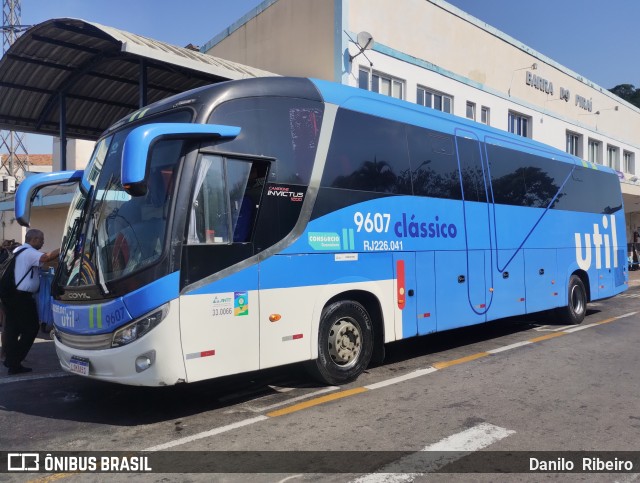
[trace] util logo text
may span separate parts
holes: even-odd
[[[612,214],[608,218],[605,214],[602,218],[602,225],[603,231],[601,234],[601,225],[597,224],[593,224],[593,234],[588,233],[584,234],[584,246],[582,242],[583,235],[579,233],[575,233],[576,252],[576,259],[579,267],[586,271],[592,266],[592,254],[595,253],[595,268],[598,269],[602,268],[602,254],[604,251],[604,268],[612,268],[612,258],[613,260],[613,267],[618,267],[617,239],[616,220]],[[610,235],[608,232],[610,224]]]

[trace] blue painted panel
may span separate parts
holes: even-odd
[[[179,272],[175,272],[153,282],[148,285],[128,294],[124,298],[124,303],[131,314],[133,318],[139,317],[168,302],[177,298],[179,294],[179,285],[180,277]]]
[[[514,250],[500,250],[493,253],[487,252],[489,275],[488,284],[489,290],[487,294],[488,299],[487,304],[489,308],[487,315],[488,320],[496,319],[524,313],[526,309],[525,303],[526,299],[524,273],[524,259],[522,251],[518,252]]]
[[[63,331],[70,333],[95,334],[109,333],[133,320],[178,297],[179,277],[179,271],[154,281],[150,284],[122,297],[102,303],[87,305],[70,304],[60,301],[52,301],[52,307],[54,324]]]
[[[616,293],[614,283],[614,276],[613,272],[611,268],[602,268],[598,270],[598,294],[600,298],[604,298],[612,296]]]
[[[151,145],[160,138],[164,137],[197,139],[235,138],[240,132],[240,127],[208,124],[176,123],[152,123],[135,128],[128,134],[123,146],[122,157],[121,177],[123,186],[139,183],[145,180],[147,168],[146,162]]]
[[[42,173],[26,177],[19,185],[15,195],[14,208],[16,219],[22,226],[29,226],[30,220],[30,211],[33,195],[43,187],[57,185],[72,182],[79,182],[82,178],[84,171],[79,170],[75,171],[62,171],[51,173]]]
[[[464,251],[456,251],[452,252],[435,252],[436,283],[437,330],[440,331],[484,322],[486,312],[484,290],[484,251],[471,251],[468,258]],[[469,270],[474,278],[473,286],[469,282]]]
[[[128,311],[122,298],[118,298],[108,302],[92,305],[70,305],[62,303],[58,301],[53,301],[52,306],[54,325],[59,329],[67,333],[92,335],[109,333],[134,319]]]
[[[436,331],[437,324],[436,303],[436,286],[435,263],[435,253],[431,251],[429,252],[417,252],[416,257],[417,301],[416,305],[417,311],[418,331],[419,335],[429,334]]]
[[[562,305],[565,301],[562,295],[565,291],[558,278],[557,267],[557,254],[555,249],[526,249],[524,252],[524,257],[526,288],[526,309],[527,313],[531,313],[549,309]]]

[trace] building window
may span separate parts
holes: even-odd
[[[602,142],[592,139],[588,139],[588,161],[593,163],[602,164]]]
[[[404,99],[404,81],[392,77],[378,72],[369,70],[361,67],[359,71],[359,75],[358,84],[360,88],[400,99]]]
[[[490,108],[486,106],[482,106],[481,109],[481,122],[487,125],[490,125]]]
[[[573,155],[578,157],[582,157],[582,135],[572,132],[568,131],[566,133],[566,152]]]
[[[476,104],[472,102],[467,102],[466,105],[466,116],[468,119],[475,120],[476,118]]]
[[[531,132],[532,118],[516,112],[510,110],[508,119],[509,127],[509,132],[525,137],[530,138],[532,137]]]
[[[607,161],[606,165],[612,168],[619,171],[620,167],[619,162],[619,150],[617,146],[607,145]]]
[[[417,87],[417,103],[421,105],[452,114],[453,108],[453,97],[449,95],[422,87]]]
[[[635,174],[635,164],[634,153],[628,151],[624,151],[623,156],[623,168],[624,172],[631,174]]]
[[[370,90],[370,79],[369,72],[368,70],[360,69],[359,72],[359,88],[366,90]]]

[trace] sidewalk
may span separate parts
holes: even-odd
[[[38,335],[27,357],[23,362],[24,366],[32,368],[33,372],[12,376],[7,376],[7,369],[2,365],[0,365],[0,386],[5,383],[15,381],[45,378],[45,377],[60,376],[66,374],[61,368],[55,350],[54,341],[50,338],[48,334],[41,331]]]
[[[633,271],[629,271],[629,287],[632,287],[640,285],[640,270],[637,270]]]

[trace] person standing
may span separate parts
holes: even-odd
[[[4,340],[6,357],[4,363],[9,375],[29,372],[33,369],[21,365],[28,353],[39,331],[39,318],[34,294],[38,291],[40,285],[39,268],[42,263],[54,260],[59,256],[59,248],[46,254],[39,251],[44,244],[44,235],[41,230],[31,229],[26,232],[24,244],[16,248],[13,252],[21,254],[15,258],[15,269],[16,295],[4,301],[6,314]]]
[[[0,335],[0,360],[4,360],[6,355],[5,352],[5,333],[6,329],[5,320],[6,318],[4,305],[0,299],[0,328],[2,328],[2,332]],[[4,262],[8,256],[9,252],[21,245],[13,240],[4,240],[0,249],[0,262]]]

